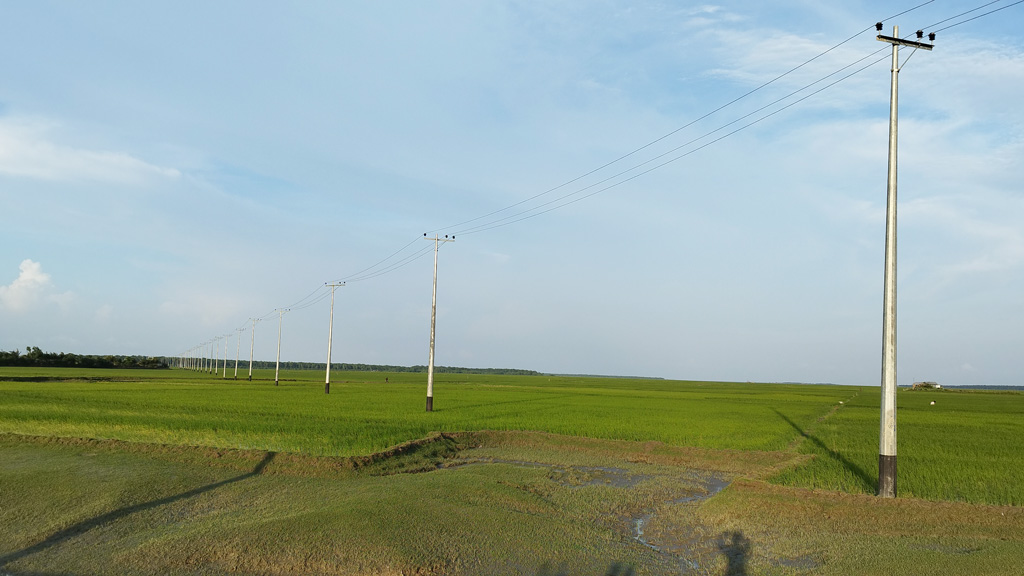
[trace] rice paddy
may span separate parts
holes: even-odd
[[[0,368],[0,523],[17,528],[0,537],[0,572],[21,573],[226,573],[451,574],[634,573],[840,574],[859,564],[863,573],[913,573],[923,566],[961,565],[963,573],[995,573],[1024,557],[1020,440],[1024,438],[1024,395],[1012,392],[899,391],[899,495],[895,502],[877,499],[878,387],[673,381],[611,378],[438,374],[433,413],[424,412],[425,378],[420,374],[334,372],[328,396],[320,372],[284,372],[278,387],[271,372],[257,372],[253,382],[183,371],[122,371]],[[720,495],[695,501],[711,476],[733,482]],[[909,559],[896,563],[878,559],[878,549]],[[619,486],[602,469],[637,479]]]

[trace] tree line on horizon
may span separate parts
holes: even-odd
[[[40,348],[28,345],[24,354],[20,350],[8,351],[0,350],[0,366],[43,367],[113,368],[130,368],[163,369],[170,368],[165,358],[156,357],[121,355],[82,355],[71,353],[64,353],[44,352]]]

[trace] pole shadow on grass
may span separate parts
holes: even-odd
[[[0,558],[0,569],[10,563],[52,547],[95,528],[114,522],[137,512],[148,510],[183,500],[259,475],[276,456],[276,452],[268,452],[252,471],[238,476],[203,486],[178,494],[121,508],[74,524],[53,534],[42,541],[33,545]]]
[[[804,438],[808,439],[825,452],[828,456],[842,465],[843,467],[860,481],[862,488],[869,492],[874,489],[875,479],[862,468],[848,459],[839,452],[830,448],[817,437],[805,431],[791,419],[774,408],[773,410],[776,414],[786,422]]]

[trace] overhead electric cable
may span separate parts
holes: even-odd
[[[433,233],[461,227],[466,224],[506,211],[561,189],[590,175],[600,171],[615,163],[620,162],[693,125],[735,104],[740,100],[747,97],[810,64],[815,60],[843,45],[873,28],[867,27],[839,43],[806,60],[801,64],[734,98],[714,110],[646,143],[641,147],[603,164],[586,173],[565,181],[550,189],[500,209],[445,227],[433,230],[428,232]],[[886,18],[891,19],[931,3],[936,0],[929,0]]]
[[[300,299],[287,307],[287,308],[294,309],[303,305],[304,302],[313,297],[320,291],[324,289],[324,285],[320,285],[306,296]]]
[[[366,280],[386,274],[403,267],[420,258],[430,252],[432,248],[428,247],[422,248],[385,268],[372,273],[361,276],[351,278],[344,280],[347,282],[357,282]]]
[[[341,281],[348,281],[348,278],[354,278],[368,271],[373,269],[394,257],[408,248],[418,241],[420,237],[416,237],[415,239],[385,258],[370,266],[341,279]]]
[[[936,30],[931,30],[934,33],[940,32],[963,24],[1006,9],[1019,4],[1024,3],[1024,0],[1019,0],[1007,5],[978,15],[950,25]],[[987,4],[981,7],[988,6]],[[968,12],[973,12],[974,10]]]
[[[526,215],[518,219],[471,231],[460,232],[463,235],[472,234],[501,227],[537,216],[577,202],[630,181],[694,153],[777,114],[869,68],[887,60],[889,56],[885,56],[809,94],[728,133],[657,165],[610,185],[564,203],[533,214]]]
[[[480,231],[491,228],[494,224],[508,220],[520,221],[517,217],[561,201],[608,182],[680,150],[745,119],[755,115],[837,74],[858,64],[871,57],[887,50],[887,48],[883,47],[821,78],[742,116],[737,118],[687,142],[597,182],[544,203],[500,219],[457,231],[455,235],[463,235]],[[551,210],[546,210],[540,213],[545,213]],[[559,206],[568,205],[568,202]]]
[[[930,30],[934,27],[949,21],[971,13],[984,8],[993,4],[1001,2],[1003,0],[992,0],[992,1],[967,11],[961,13],[956,15],[939,21],[922,28],[922,30]]]
[[[516,223],[572,204],[635,179],[705,148],[767,119],[887,59],[882,58],[736,129],[663,162],[592,192],[579,196],[582,192],[624,175],[707,137],[721,130],[787,99],[874,55],[876,51],[808,85],[750,113],[725,124],[714,130],[610,177],[576,191],[506,217],[471,227],[455,234],[472,234]],[[556,191],[632,156],[761,90],[847,43],[872,27],[868,27],[802,63],[692,121],[674,130],[588,172],[545,191],[490,213],[450,226],[434,230],[434,232],[459,227],[491,217]],[[354,282],[374,278],[391,272],[405,266],[426,254],[430,249],[421,249],[379,270],[373,270],[404,252],[416,242],[417,238],[382,260],[349,276],[345,281]],[[304,309],[326,299],[325,295],[315,297],[321,286],[289,308]],[[1019,0],[1008,5],[953,24],[935,31],[945,30],[1022,3],[1024,0]],[[1001,1],[996,0],[976,8],[936,23],[932,26],[950,21]],[[935,1],[929,0],[883,20],[895,18],[918,9]],[[546,206],[551,206],[543,210],[536,211]],[[273,311],[262,318],[272,315]]]

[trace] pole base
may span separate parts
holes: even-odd
[[[325,386],[325,394],[329,394],[330,392],[330,383],[326,383]]]
[[[426,411],[428,412],[432,412],[433,410],[433,398],[429,396],[426,399]]]
[[[878,496],[885,498],[895,498],[897,494],[897,457],[894,455],[889,456],[885,455],[879,455],[879,462]]]

